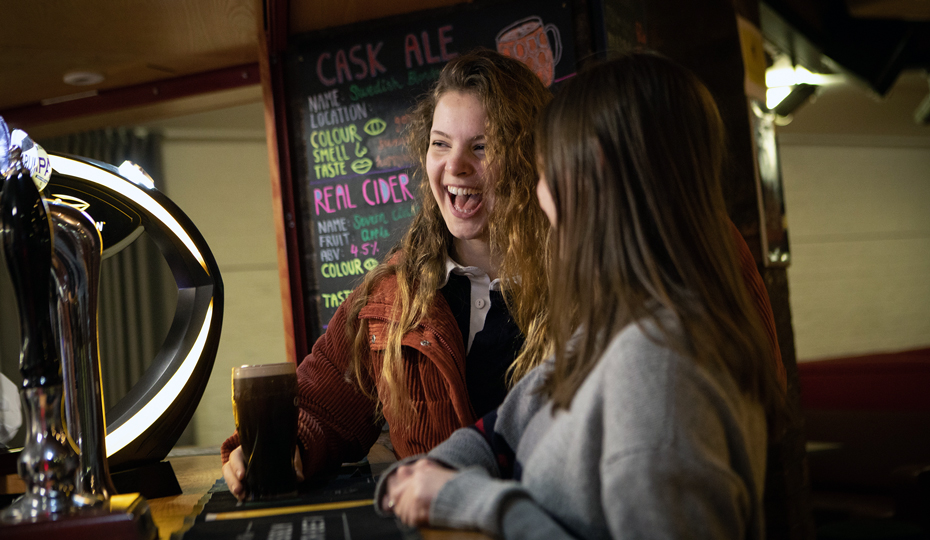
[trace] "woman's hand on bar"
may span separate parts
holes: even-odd
[[[421,459],[412,464],[399,467],[387,480],[387,493],[381,502],[383,510],[394,512],[400,520],[409,525],[416,526],[428,525],[430,508],[432,503],[443,486],[457,473],[453,470],[446,468],[435,461],[428,459]]]

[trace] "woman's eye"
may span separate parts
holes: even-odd
[[[485,150],[485,145],[483,144],[479,145],[477,145],[474,147],[474,151],[477,152],[484,152]]]

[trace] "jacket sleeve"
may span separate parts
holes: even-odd
[[[324,471],[334,470],[343,462],[358,461],[365,456],[380,435],[382,422],[375,420],[375,402],[364,395],[354,380],[346,376],[352,346],[346,333],[347,309],[354,295],[350,296],[337,310],[324,333],[315,343],[310,354],[306,356],[297,368],[298,386],[298,438],[305,477],[309,478]],[[234,434],[222,444],[221,452],[224,464],[228,459],[229,453],[239,445],[238,435]]]
[[[775,363],[776,375],[783,391],[787,389],[787,377],[778,342],[774,317],[768,293],[750,250],[738,228],[731,221],[731,231],[737,251],[742,276],[749,295],[760,317],[763,328],[767,335],[771,347]]]
[[[298,403],[299,409],[298,434],[305,477],[309,478],[322,471],[333,470],[343,462],[357,461],[365,457],[381,432],[382,422],[375,420],[376,403],[362,393],[354,379],[346,378],[347,368],[352,352],[352,346],[346,332],[347,311],[354,294],[350,296],[337,310],[330,322],[325,333],[316,341],[311,352],[298,367]]]

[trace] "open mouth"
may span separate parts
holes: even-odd
[[[449,194],[452,205],[455,210],[463,214],[473,214],[479,207],[483,199],[482,191],[478,189],[453,186],[447,186],[446,189]]]

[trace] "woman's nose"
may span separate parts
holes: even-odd
[[[473,174],[475,170],[472,158],[463,150],[455,150],[448,155],[445,169],[447,173],[453,176],[467,176]]]

